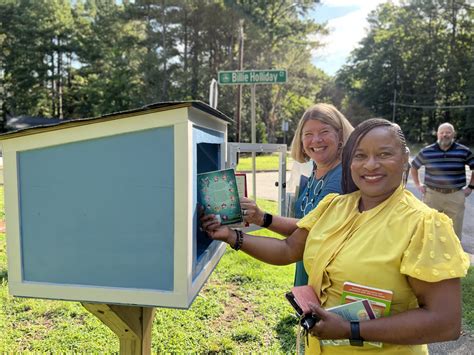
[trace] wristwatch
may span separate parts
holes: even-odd
[[[350,336],[349,341],[351,346],[363,346],[364,339],[360,336],[360,328],[359,321],[350,321]]]
[[[472,190],[474,190],[474,185],[470,184],[468,186],[466,186]]]
[[[273,216],[272,215],[268,213],[264,213],[263,219],[263,223],[262,227],[266,228],[270,226],[271,225]]]

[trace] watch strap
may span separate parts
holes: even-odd
[[[470,184],[469,183],[468,188],[473,189],[474,189],[474,185]]]
[[[270,226],[272,222],[273,217],[272,215],[268,213],[264,213],[263,219],[263,223],[262,227],[266,228]]]
[[[351,346],[363,346],[364,339],[360,336],[360,326],[359,321],[350,321],[350,336],[349,340]]]

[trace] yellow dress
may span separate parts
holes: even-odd
[[[447,216],[428,207],[401,185],[389,198],[371,210],[359,212],[358,207],[360,191],[345,195],[330,194],[321,201],[318,207],[298,222],[298,226],[309,231],[303,258],[306,271],[309,275],[309,283],[319,295],[324,308],[340,305],[343,283],[348,281],[372,287],[393,291],[391,315],[418,307],[417,300],[407,280],[407,276],[429,282],[437,282],[445,279],[462,277],[466,275],[470,262],[453,230],[452,221]],[[382,352],[386,354],[428,354],[427,345],[397,345],[384,343],[382,349],[365,344],[364,347],[340,346],[319,346],[318,338],[310,337],[309,354],[341,354]]]

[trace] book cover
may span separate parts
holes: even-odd
[[[351,321],[361,321],[368,320],[376,318],[375,314],[368,300],[361,300],[357,301],[330,308],[326,310],[339,315],[345,319]]]
[[[343,286],[342,299],[342,304],[344,304],[356,301],[363,299],[367,299],[370,303],[377,317],[388,316],[390,313],[391,303],[393,296],[393,292],[389,290],[380,289],[366,286],[350,282],[345,282]]]
[[[235,173],[236,180],[238,192],[240,198],[248,196],[247,185],[246,173]]]
[[[366,320],[375,319],[376,317],[375,313],[372,308],[370,302],[367,300],[359,300],[353,302],[330,308],[326,309],[328,311],[339,315],[345,319],[351,321],[362,321]],[[350,345],[349,339],[337,339],[335,340],[320,340],[321,345],[326,346],[339,346]],[[381,347],[383,343],[371,342],[367,342],[367,343],[376,347]]]
[[[214,214],[220,221],[222,225],[226,225],[239,223],[243,221],[239,198],[239,194],[234,169],[225,169],[221,170],[203,173],[197,175],[198,181],[198,201],[204,208],[206,214]]]

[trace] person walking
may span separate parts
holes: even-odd
[[[437,142],[422,149],[417,155],[412,162],[411,175],[417,188],[421,193],[423,197],[423,201],[429,206],[447,215],[452,219],[455,232],[459,239],[462,240],[462,232],[465,204],[465,198],[471,194],[474,187],[474,174],[471,174],[471,179],[466,187],[466,164],[472,171],[474,168],[474,156],[471,150],[465,146],[455,142],[455,131],[453,125],[449,123],[443,123],[438,127],[437,134]],[[424,184],[420,183],[420,180],[418,171],[421,166],[425,166],[425,173]]]

